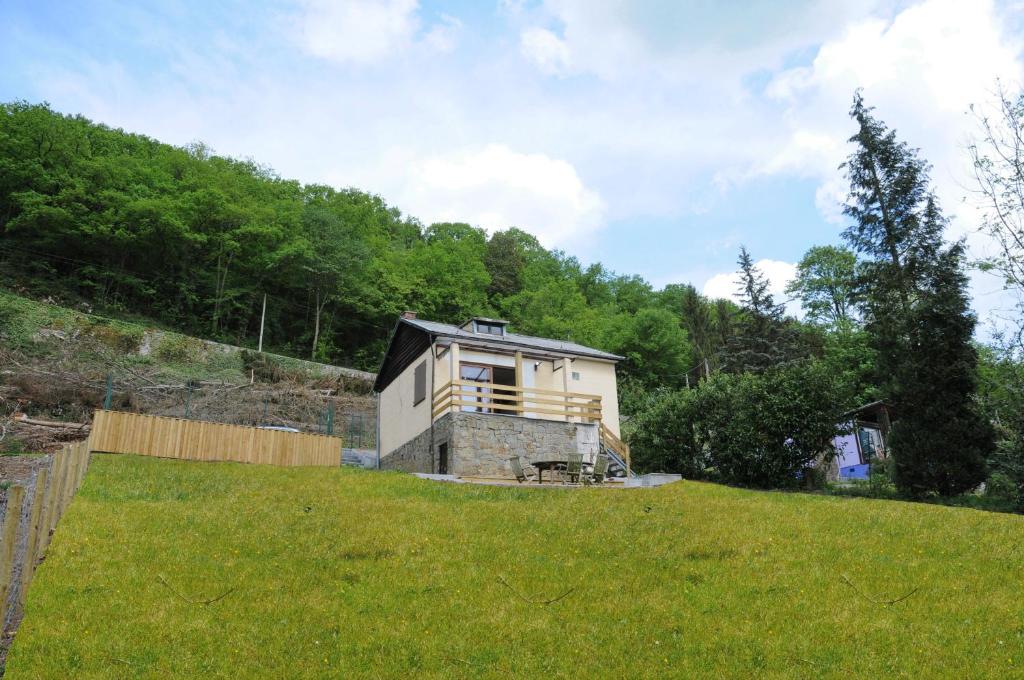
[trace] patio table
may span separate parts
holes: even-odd
[[[553,470],[558,468],[559,466],[566,467],[568,463],[568,458],[564,456],[557,456],[543,457],[529,463],[538,470],[538,484],[543,484],[543,472],[546,470]],[[589,470],[593,470],[593,464],[588,462],[584,461],[582,467],[582,473],[587,474]]]

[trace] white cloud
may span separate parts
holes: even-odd
[[[407,48],[418,31],[417,0],[302,0],[302,13],[298,20],[302,46],[310,54],[336,62],[364,64],[379,61]]]
[[[553,74],[559,74],[567,72],[569,65],[569,49],[562,39],[547,29],[534,27],[521,32],[520,47],[522,53],[544,71]]]
[[[755,262],[755,266],[769,279],[769,291],[775,298],[776,302],[781,302],[787,299],[785,292],[786,285],[795,278],[797,268],[795,264],[783,261],[768,259],[762,259]],[[722,298],[736,301],[740,299],[739,291],[741,278],[737,271],[715,274],[707,280],[703,287],[703,294],[708,297],[714,299]],[[795,314],[799,308],[798,303],[787,305],[787,311],[791,314]]]
[[[842,37],[822,45],[811,65],[780,72],[766,88],[767,95],[787,105],[785,123],[789,130],[788,140],[780,150],[756,169],[763,173],[796,172],[816,174],[829,181],[838,176],[837,166],[851,150],[846,142],[853,129],[847,114],[855,88],[863,88],[867,103],[877,108],[877,115],[897,130],[898,137],[922,149],[923,156],[935,165],[934,180],[943,188],[952,188],[950,180],[962,180],[962,170],[969,161],[962,145],[971,123],[965,114],[971,104],[988,99],[997,78],[1020,80],[1019,44],[1002,35],[1000,20],[990,0],[966,3],[955,0],[930,0],[900,12],[891,23],[874,19],[851,25]],[[951,191],[945,203],[952,204],[961,192]]]
[[[570,245],[573,239],[602,226],[604,221],[605,204],[597,193],[586,187],[570,163],[541,154],[520,153],[501,144],[490,144],[480,148],[436,156],[411,163],[406,182],[400,190],[400,205],[427,223],[442,221],[465,221],[492,231],[515,225],[534,234],[546,245]]]
[[[543,0],[539,10],[528,14],[529,25],[521,36],[525,44],[529,33],[552,47],[558,40],[560,62],[578,72],[589,72],[611,80],[651,71],[671,78],[691,76],[695,72],[713,73],[715,77],[727,80],[746,72],[780,66],[788,52],[817,43],[847,21],[864,16],[890,3],[886,0],[795,0],[786,3],[768,2],[746,3],[740,12],[730,3],[666,2],[662,0]],[[548,70],[549,62],[535,60],[543,69]],[[561,37],[546,28],[544,24],[562,32]],[[520,6],[517,16],[527,14]]]
[[[967,3],[954,0],[928,0],[899,12],[891,22],[871,19],[850,25],[842,36],[821,46],[811,65],[780,72],[766,88],[766,94],[786,106],[785,123],[789,130],[787,140],[773,155],[754,167],[754,174],[794,173],[819,177],[821,184],[816,194],[816,206],[829,223],[844,223],[840,207],[848,185],[837,168],[851,150],[846,142],[854,127],[846,114],[855,88],[862,87],[867,104],[876,107],[876,115],[897,131],[898,138],[921,150],[921,156],[933,165],[932,180],[947,215],[952,217],[951,238],[967,237],[969,248],[976,255],[988,247],[987,238],[977,232],[978,211],[969,199],[972,185],[970,161],[964,146],[974,130],[972,118],[966,114],[972,104],[990,100],[997,78],[1010,83],[1022,82],[1021,41],[1004,34],[1004,22],[991,0]],[[991,293],[992,284],[975,275],[971,283],[982,318],[1007,301]]]
[[[679,268],[681,252],[698,251],[699,266],[671,279],[695,281],[731,267],[737,241],[750,243],[761,255],[793,261],[812,243],[832,241],[845,221],[838,207],[847,185],[836,168],[848,152],[850,98],[858,85],[883,118],[935,165],[934,178],[961,234],[975,222],[973,207],[960,201],[970,183],[963,170],[967,104],[983,96],[1000,74],[1010,83],[1020,81],[1020,23],[989,2],[877,0],[754,0],[738,12],[731,3],[588,0],[503,0],[492,18],[475,9],[449,18],[409,0],[294,0],[284,33],[277,4],[255,5],[248,14],[174,19],[174,11],[146,6],[84,19],[93,23],[78,36],[12,28],[0,17],[0,40],[11,44],[12,67],[0,74],[13,96],[52,101],[56,107],[180,144],[201,138],[222,153],[256,158],[289,177],[368,189],[414,217],[471,221],[492,228],[515,224],[541,233],[545,241],[658,281]],[[575,237],[620,221],[638,233],[625,247],[585,253],[581,245],[603,241]],[[790,225],[766,237],[739,197],[792,214]],[[785,200],[765,201],[743,184],[757,181]],[[375,66],[371,78],[355,69],[324,68],[324,62]],[[812,200],[825,220],[817,220],[796,204]],[[460,58],[436,58],[458,47]],[[223,33],[236,47],[210,39]]]
[[[424,36],[424,42],[433,49],[438,52],[446,53],[454,50],[456,46],[464,24],[456,17],[444,14],[439,22],[432,27]]]

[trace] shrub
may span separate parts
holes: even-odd
[[[630,443],[634,466],[640,470],[651,471],[674,472],[692,478],[705,476],[708,462],[698,435],[697,390],[660,390],[640,398],[636,415],[624,424],[625,434]]]
[[[822,455],[832,451],[832,439],[838,433],[842,410],[833,377],[820,362],[804,361],[766,370],[761,374],[718,375],[701,385],[700,416],[710,455],[723,481],[740,485],[764,488],[797,486],[804,472]]]
[[[644,402],[628,425],[627,434],[639,466],[649,469],[657,468],[690,476],[716,478],[728,483],[763,488],[793,487],[806,482],[809,471],[824,452],[827,459],[832,451],[832,439],[838,433],[843,407],[839,400],[834,378],[825,365],[815,361],[804,361],[770,369],[758,374],[717,374],[694,389],[657,393]]]
[[[142,339],[142,329],[116,325],[104,320],[90,320],[85,325],[84,332],[108,348],[123,354],[134,354],[138,352]]]
[[[998,500],[1007,502],[1019,508],[1021,504],[1021,492],[1020,483],[1009,475],[1003,472],[995,472],[991,474],[986,482],[986,495]]]
[[[174,334],[164,334],[159,340],[154,350],[155,356],[160,359],[171,362],[193,363],[199,361],[202,357],[204,349],[203,343],[195,338]]]

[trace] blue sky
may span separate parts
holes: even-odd
[[[836,242],[843,227],[841,163],[852,127],[845,113],[857,86],[883,117],[934,164],[935,187],[954,221],[953,236],[965,236],[979,256],[991,247],[976,231],[978,212],[969,195],[969,173],[964,146],[973,129],[967,109],[988,99],[997,78],[1014,85],[1022,82],[1022,27],[1018,5],[973,1],[799,0],[743,3],[583,0],[444,2],[393,0],[126,3],[9,1],[0,3],[0,99],[49,100],[55,108],[180,145],[200,140],[222,154],[253,158],[287,177],[371,190],[422,221],[461,220],[491,229],[515,225],[537,234],[544,243],[624,273],[638,273],[657,285],[689,281],[711,294],[728,295],[738,247],[745,243],[780,289],[802,253],[813,244]],[[985,321],[1005,303],[996,282],[974,276],[975,303]]]

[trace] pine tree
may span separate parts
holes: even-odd
[[[714,344],[711,309],[706,299],[691,285],[684,285],[682,289],[679,312],[682,324],[687,333],[694,350],[692,359],[698,366],[697,375],[703,375],[708,378],[705,367],[714,356]]]
[[[934,491],[944,496],[967,492],[985,480],[986,460],[994,449],[994,432],[990,423],[981,415],[973,397],[977,387],[977,353],[971,341],[976,323],[965,294],[967,279],[963,269],[963,245],[959,242],[939,254],[928,275],[928,283],[910,313],[909,343],[896,380],[899,390],[898,417],[889,440],[895,454],[894,479],[898,487],[917,497]]]
[[[746,247],[741,247],[739,263],[741,311],[735,329],[726,346],[723,363],[727,370],[734,372],[759,372],[799,357],[800,353],[796,335],[784,316],[784,306],[776,303],[769,289],[769,281],[755,265]]]
[[[858,285],[864,308],[865,326],[878,359],[878,384],[898,416],[889,444],[895,461],[894,480],[902,490],[917,496],[930,492],[945,494],[958,493],[976,486],[984,478],[985,458],[992,449],[991,427],[979,416],[973,402],[978,360],[971,342],[976,321],[968,309],[962,245],[944,246],[945,219],[929,187],[929,166],[874,115],[857,92],[850,115],[858,124],[858,131],[849,141],[857,146],[844,166],[851,186],[845,213],[854,220],[843,237],[863,258],[858,268]]]

